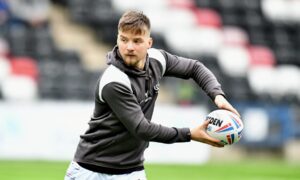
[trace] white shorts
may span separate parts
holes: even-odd
[[[80,166],[75,162],[73,160],[67,170],[64,180],[146,180],[146,175],[144,170],[138,171],[133,172],[128,174],[115,175],[100,173],[91,171]]]

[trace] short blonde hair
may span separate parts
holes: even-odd
[[[147,32],[147,31],[150,32],[151,26],[149,18],[144,14],[140,11],[126,11],[122,16],[119,21],[118,28],[119,31],[130,31],[134,33],[135,34],[143,34]]]

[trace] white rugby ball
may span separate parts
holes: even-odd
[[[240,139],[242,135],[242,131],[244,126],[242,120],[235,114],[227,110],[219,109],[213,111],[207,115],[206,120],[208,120],[209,124],[206,130],[208,134],[210,136],[220,140],[225,145],[230,145],[238,142]]]

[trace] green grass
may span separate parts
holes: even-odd
[[[283,162],[246,162],[234,163],[213,163],[202,165],[196,166],[188,165],[190,166],[174,165],[165,166],[157,165],[148,165],[147,170],[148,178],[151,180],[161,179],[172,180],[197,180],[201,179],[208,180],[227,180],[225,179],[232,180],[296,180],[300,180],[300,165],[292,165],[282,164]]]
[[[245,162],[229,163],[211,163],[203,165],[173,165],[151,164],[146,164],[146,169],[148,180],[198,180],[202,179],[207,180],[227,179],[234,180],[287,180],[300,180],[300,165],[292,164],[287,164],[282,161],[273,161],[269,162],[257,161],[243,161]],[[57,162],[35,161],[14,161],[0,160],[0,180],[62,180],[69,163],[67,162]]]
[[[6,161],[0,161],[0,179],[3,180],[59,180],[63,179],[68,163],[66,162],[59,162],[37,161],[10,161],[4,160]]]

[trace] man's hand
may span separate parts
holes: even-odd
[[[226,100],[224,96],[220,95],[217,95],[214,100],[214,102],[218,108],[228,110],[232,112],[240,117],[241,117],[237,110]]]
[[[206,133],[206,129],[209,123],[209,121],[203,121],[205,122],[201,125],[193,129],[191,129],[191,138],[192,140],[204,143],[217,147],[224,147],[220,140],[213,138]]]

